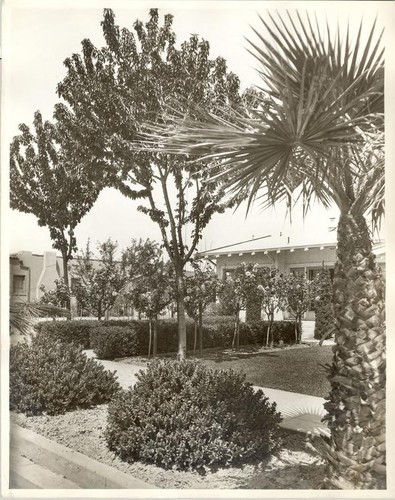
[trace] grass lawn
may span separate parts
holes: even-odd
[[[244,372],[246,376],[246,381],[264,387],[306,394],[315,396],[324,397],[328,395],[330,388],[324,368],[320,365],[330,364],[332,359],[332,348],[328,346],[316,347],[307,347],[255,353],[248,353],[224,352],[209,354],[200,359],[206,366],[219,369],[231,369]]]

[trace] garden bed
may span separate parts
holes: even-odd
[[[324,473],[324,463],[313,451],[305,435],[283,431],[284,445],[279,453],[265,462],[250,464],[240,467],[222,468],[202,475],[196,472],[183,472],[162,469],[153,465],[148,465],[137,462],[130,464],[123,462],[112,452],[108,450],[103,434],[106,427],[107,405],[100,405],[93,409],[70,412],[63,415],[26,417],[22,414],[11,412],[11,420],[17,424],[128,474],[161,488],[190,489],[319,489]],[[315,446],[320,444],[314,441]]]
[[[238,352],[231,349],[207,349],[203,351],[203,356],[196,358],[210,368],[219,369],[231,369],[245,373],[246,381],[259,386],[321,397],[325,397],[329,394],[330,386],[324,366],[331,363],[333,358],[333,352],[331,346],[310,346],[306,344],[277,348],[266,348],[258,346],[242,346]],[[125,363],[137,366],[145,366],[148,359],[142,356],[135,357],[119,360]],[[175,352],[158,356],[176,358]],[[193,353],[188,352],[188,357],[194,358]]]

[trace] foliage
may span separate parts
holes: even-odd
[[[226,310],[234,315],[235,319],[234,338],[231,346],[239,350],[240,339],[239,326],[240,320],[239,316],[241,310],[245,309],[247,304],[248,300],[260,300],[260,293],[257,280],[258,272],[258,264],[252,264],[240,263],[236,268],[232,276],[228,276],[220,287],[219,295],[222,302],[227,304]]]
[[[70,302],[70,290],[64,279],[60,278],[58,281],[57,278],[54,282],[55,286],[55,289],[47,290],[44,285],[40,285],[40,290],[43,294],[40,298],[40,303],[44,304],[48,304],[56,306],[65,308]]]
[[[20,343],[10,348],[10,409],[22,412],[28,415],[36,415],[44,413],[51,415],[61,414],[67,411],[89,407],[107,402],[119,390],[119,386],[113,373],[107,371],[93,360],[86,357],[80,349],[70,344],[54,341],[50,338],[40,336],[32,339],[31,344]]]
[[[75,160],[74,156],[66,141],[67,137],[59,131],[58,125],[47,121],[43,122],[41,114],[37,110],[33,120],[34,132],[25,123],[19,126],[21,133],[13,139],[10,148],[10,207],[19,211],[32,214],[37,217],[39,225],[48,227],[54,248],[60,251],[63,257],[64,279],[65,286],[69,287],[67,268],[67,264],[76,250],[75,228],[85,214],[89,212],[97,198],[102,187],[101,183],[92,183],[88,175]]]
[[[85,253],[84,251],[77,258],[78,265],[76,272],[79,279],[75,287],[74,293],[80,306],[84,309],[97,316],[99,320],[113,305],[119,293],[127,283],[127,276],[123,265],[115,260],[115,252],[118,245],[109,239],[106,242],[98,244],[99,256],[99,261],[95,264],[88,240]]]
[[[130,325],[118,326],[101,325],[92,328],[90,334],[90,344],[98,359],[111,359],[128,357],[136,355],[137,351],[137,343],[136,332]]]
[[[269,15],[269,20],[261,18],[264,32],[254,30],[259,42],[251,42],[252,50],[258,61],[265,95],[260,108],[252,113],[235,113],[231,120],[201,111],[198,120],[196,111],[188,117],[173,114],[173,121],[168,117],[165,125],[155,124],[148,139],[161,141],[162,150],[200,156],[209,159],[221,158],[225,166],[220,176],[226,181],[231,192],[237,195],[248,192],[250,204],[258,198],[267,206],[285,199],[291,207],[295,197],[303,199],[305,212],[309,207],[311,200],[318,199],[327,207],[334,203],[339,210],[337,262],[335,266],[334,299],[336,322],[336,342],[332,366],[329,372],[331,391],[325,406],[331,435],[327,443],[328,472],[325,487],[345,489],[385,488],[386,459],[385,448],[385,410],[386,386],[384,285],[372,250],[372,240],[366,218],[370,216],[376,225],[384,213],[384,50],[374,21],[367,37],[363,36],[362,23],[354,42],[349,28],[332,30],[328,21],[323,25],[297,12],[286,17]]]
[[[305,274],[301,275],[289,274],[283,277],[285,302],[287,310],[293,315],[295,323],[295,335],[296,343],[301,343],[302,333],[302,317],[304,313],[310,309],[313,298],[313,286],[307,278]]]
[[[215,301],[217,292],[219,288],[219,284],[217,276],[215,272],[210,265],[194,260],[192,263],[193,271],[193,275],[186,277],[184,281],[185,289],[185,306],[187,314],[195,321],[194,353],[196,351],[197,333],[197,326],[199,329],[199,351],[202,355],[203,341],[203,314],[208,306]]]
[[[315,321],[314,338],[319,339],[333,337],[336,322],[333,304],[333,286],[329,270],[324,266],[314,281]]]
[[[58,86],[58,92],[65,102],[56,106],[56,115],[65,134],[71,136],[76,145],[76,155],[96,168],[88,173],[94,177],[105,171],[115,187],[128,197],[146,201],[138,208],[160,227],[164,247],[175,270],[180,330],[180,356],[185,356],[185,317],[183,299],[183,271],[196,248],[204,229],[214,213],[222,213],[229,204],[220,185],[206,182],[209,173],[203,167],[207,162],[189,162],[188,158],[165,154],[159,150],[149,151],[136,148],[135,140],[139,140],[145,121],[157,120],[166,102],[175,97],[177,110],[183,114],[198,104],[205,109],[223,114],[229,105],[240,106],[242,102],[238,78],[228,70],[224,58],[210,59],[208,42],[193,35],[177,49],[175,35],[172,29],[172,15],[166,15],[161,26],[157,9],[151,9],[146,24],[137,19],[132,30],[116,26],[113,11],[105,9],[102,24],[106,44],[102,49],[97,48],[87,39],[82,42],[82,55],[76,54],[66,60],[67,75]],[[186,241],[184,227],[192,227],[190,238]],[[211,173],[219,170],[214,162],[210,162]],[[252,92],[245,98],[253,102],[256,94]]]
[[[167,361],[151,362],[146,372],[140,372],[135,386],[128,391],[123,391],[110,403],[106,436],[109,447],[127,462],[141,461],[154,464],[167,469],[172,468],[181,470],[194,469],[204,471],[206,467],[226,466],[264,459],[280,448],[279,424],[282,419],[276,409],[275,403],[271,404],[261,391],[255,392],[250,384],[245,383],[243,375],[230,371],[212,371],[195,362],[189,361]]]
[[[87,320],[73,320],[71,321],[53,321],[41,322],[35,325],[35,329],[38,337],[48,339],[54,342],[54,343],[59,341],[72,344],[77,347],[80,346],[86,349],[90,349],[90,333],[93,325],[97,323]]]
[[[152,353],[155,358],[157,351],[157,318],[173,300],[174,296],[174,271],[170,262],[164,263],[162,252],[158,244],[147,239],[144,243],[140,238],[140,241],[132,240],[132,245],[123,254],[123,263],[128,266],[129,274],[132,280],[130,289],[126,295],[138,312],[145,315],[149,320],[149,333],[148,356],[150,356],[152,346]]]
[[[283,275],[279,272],[278,268],[272,268],[264,267],[259,269],[257,279],[259,283],[257,287],[261,297],[262,307],[266,315],[268,323],[267,333],[265,341],[265,346],[272,345],[274,340],[273,337],[272,326],[274,322],[274,317],[275,313],[283,309],[286,301],[285,295],[286,285],[286,281]]]
[[[32,334],[34,325],[39,317],[56,316],[64,316],[69,317],[70,315],[69,311],[65,309],[49,304],[30,303],[22,302],[10,302],[9,307],[9,316],[10,332],[11,334],[16,331],[23,335]]]

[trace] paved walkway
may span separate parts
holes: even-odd
[[[287,429],[305,433],[312,433],[316,434],[320,433],[327,434],[329,433],[327,426],[320,421],[325,414],[323,405],[325,401],[323,398],[297,393],[257,386],[253,386],[256,390],[261,389],[268,398],[277,404],[277,409],[281,412],[283,419],[281,426]],[[134,385],[137,380],[136,375],[140,370],[145,370],[146,366],[138,366],[125,363],[105,360],[96,360],[100,363],[108,370],[115,371],[121,386],[126,389]],[[86,351],[87,357],[96,357],[92,350]]]

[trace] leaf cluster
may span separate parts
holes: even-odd
[[[246,383],[242,375],[232,371],[221,371],[211,370],[196,362],[163,360],[149,364],[147,371],[138,373],[138,381],[134,387],[121,393],[110,403],[106,436],[109,447],[127,462],[141,461],[155,464],[166,469],[174,468],[180,470],[196,469],[201,472],[213,467],[235,465],[254,460],[262,460],[280,448],[279,424],[281,420],[275,404],[271,404],[261,391],[255,392],[250,384]]]

